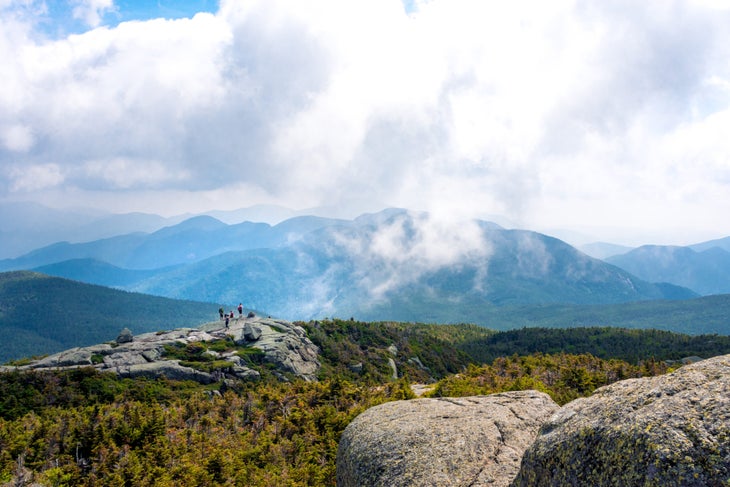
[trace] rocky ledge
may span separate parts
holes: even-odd
[[[253,349],[261,362],[274,364],[274,369],[282,378],[291,375],[310,381],[315,381],[320,365],[318,358],[318,348],[309,340],[303,328],[285,321],[255,316],[231,320],[228,330],[223,321],[208,323],[198,328],[184,328],[135,336],[125,329],[114,342],[72,349],[42,358],[20,366],[1,366],[0,371],[55,369],[93,367],[101,371],[113,372],[122,377],[164,377],[177,380],[192,380],[203,383],[232,379],[257,380],[261,374],[239,354],[241,347]],[[209,350],[203,352],[220,365],[213,370],[205,370],[169,356],[166,346],[184,348],[218,340],[232,341],[238,348],[220,352]]]
[[[362,486],[597,486],[730,486],[730,354],[683,366],[675,372],[663,376],[622,381],[596,390],[592,396],[574,401],[560,408],[542,394],[534,391],[452,399],[421,399],[389,403],[369,409],[348,425],[340,441],[337,462],[337,487]]]

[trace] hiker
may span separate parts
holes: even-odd
[[[227,314],[225,317],[225,328],[228,329],[229,329],[229,318]]]
[[[242,303],[239,303],[238,308],[239,318],[242,317],[243,312],[243,308]]]
[[[232,310],[230,313],[230,319],[233,319],[234,317],[234,313]]]
[[[224,311],[222,307],[220,308],[219,309],[219,315],[221,320],[223,320],[224,316]]]

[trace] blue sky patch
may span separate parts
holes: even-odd
[[[167,1],[132,0],[116,0],[112,9],[100,11],[100,22],[98,26],[114,27],[123,22],[138,20],[142,21],[158,18],[175,19],[193,17],[196,13],[203,12],[215,13],[219,6],[217,0],[189,0]],[[62,1],[49,1],[45,3],[46,12],[36,17],[38,29],[51,38],[62,38],[72,34],[80,34],[94,27],[87,20],[74,15],[74,11],[80,2]]]

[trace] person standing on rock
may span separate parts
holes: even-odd
[[[243,312],[243,308],[242,303],[239,303],[238,307],[239,319],[242,317]]]
[[[219,315],[221,320],[223,320],[224,316],[224,311],[222,307],[220,307],[219,310]]]
[[[229,317],[226,313],[225,318],[225,328],[228,329],[229,329]]]

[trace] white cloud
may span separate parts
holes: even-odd
[[[115,8],[113,0],[72,0],[73,9],[72,12],[74,18],[82,20],[90,27],[96,27],[101,24],[103,16],[108,12],[113,12]]]
[[[16,152],[26,152],[33,146],[34,140],[33,134],[28,126],[17,124],[5,128],[4,130],[0,130],[0,138],[7,149]]]
[[[381,223],[369,234],[354,237],[345,233],[335,235],[336,243],[345,248],[356,266],[352,277],[375,300],[381,299],[391,291],[416,282],[425,274],[445,268],[456,268],[466,263],[472,266],[481,266],[481,273],[477,276],[474,285],[478,285],[486,273],[488,259],[492,250],[480,227],[474,221],[462,220],[441,214],[419,214],[410,212]]]
[[[191,176],[187,173],[171,171],[161,161],[132,159],[119,157],[111,159],[88,161],[84,166],[82,180],[101,181],[113,188],[126,189],[144,187],[158,187],[171,181],[186,181]]]
[[[300,208],[321,205],[344,207],[353,202],[371,201],[373,208],[386,204],[419,209],[456,212],[462,217],[497,213],[534,227],[598,224],[644,227],[697,227],[696,211],[703,211],[702,226],[727,234],[717,195],[727,194],[728,149],[722,130],[730,104],[730,12],[720,4],[689,0],[669,3],[556,1],[507,4],[474,0],[417,1],[408,13],[399,0],[312,1],[275,0],[242,2],[223,0],[217,14],[200,14],[190,19],[127,22],[52,41],[42,41],[28,12],[42,4],[0,4],[0,72],[4,89],[0,94],[0,164],[45,167],[51,160],[63,176],[55,190],[98,201],[100,192],[125,190],[120,198],[151,189],[178,194],[181,207],[219,203],[227,188],[247,188],[238,200],[242,206],[264,200]],[[78,2],[78,14],[92,27],[114,6],[110,0]],[[149,174],[94,165],[100,161],[154,161]],[[5,180],[5,199],[29,187]]]
[[[11,191],[18,192],[29,192],[41,190],[45,190],[61,184],[65,180],[61,167],[57,164],[50,163],[48,164],[17,166],[9,168],[8,175],[10,182]]]

